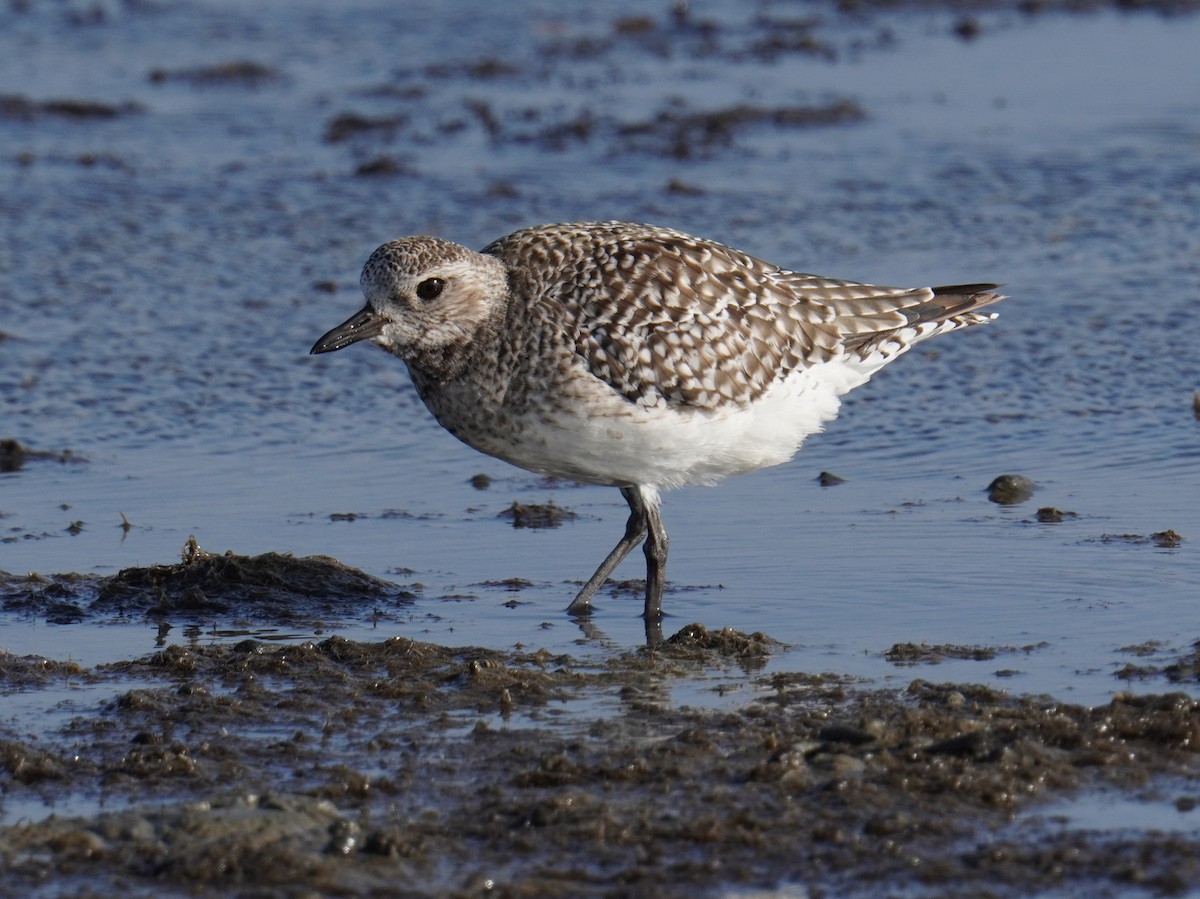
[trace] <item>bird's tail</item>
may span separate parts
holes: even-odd
[[[900,352],[919,341],[955,329],[984,323],[997,318],[996,313],[982,309],[1005,298],[997,292],[1000,285],[985,283],[941,286],[928,289],[927,297],[900,310],[907,320],[903,325],[878,331],[858,334],[846,339],[843,345],[850,352],[866,357],[881,351],[886,358]]]

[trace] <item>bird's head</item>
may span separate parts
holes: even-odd
[[[311,347],[312,354],[334,351],[366,339],[417,366],[434,369],[472,343],[481,327],[497,318],[508,299],[507,271],[500,260],[437,237],[415,236],[388,241],[373,252],[364,267],[359,281],[366,300],[366,307],[324,335]]]

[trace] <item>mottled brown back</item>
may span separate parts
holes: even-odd
[[[992,316],[975,311],[999,298],[990,285],[908,289],[880,287],[788,271],[722,245],[654,226],[611,222],[550,225],[520,230],[483,249],[504,261],[526,294],[529,285],[538,285],[528,315],[539,320],[549,312],[558,317],[588,370],[632,401],[649,407],[664,403],[713,410],[728,406],[744,408],[793,371],[849,354],[865,356],[881,351],[890,356],[933,331],[916,325],[945,322],[958,327],[988,320]]]

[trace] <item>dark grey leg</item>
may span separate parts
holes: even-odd
[[[665,570],[669,545],[669,540],[659,512],[657,504],[648,504],[644,505],[648,534],[644,547],[647,564],[646,593],[644,616],[647,622],[658,621],[663,617],[662,608],[662,596],[665,579]]]
[[[591,613],[591,600],[596,591],[602,586],[612,572],[634,547],[647,536],[647,508],[637,487],[623,487],[620,491],[630,507],[631,513],[627,521],[625,534],[605,559],[567,608],[569,614],[584,615]],[[655,519],[660,530],[662,526],[655,509]]]

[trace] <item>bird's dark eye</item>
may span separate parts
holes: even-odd
[[[433,300],[441,294],[445,285],[445,281],[440,278],[430,278],[420,282],[417,286],[416,291],[417,296],[424,300]]]

